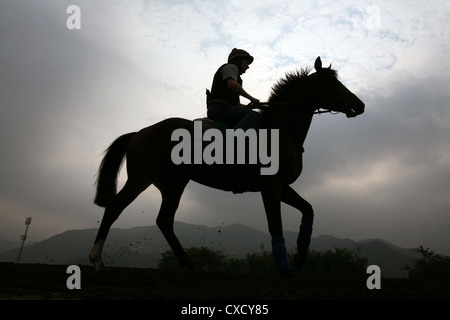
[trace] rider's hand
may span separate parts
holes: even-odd
[[[257,108],[259,106],[260,100],[255,98],[253,98],[249,104],[248,103],[247,108],[252,109]]]

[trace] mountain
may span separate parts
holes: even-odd
[[[9,241],[1,239],[0,240],[0,252],[2,252],[11,249],[15,248],[19,248],[21,246],[21,242],[17,241]]]
[[[270,237],[264,232],[237,224],[224,227],[210,227],[175,222],[174,229],[180,241],[186,248],[203,246],[215,250],[219,250],[229,257],[238,258],[244,258],[246,254],[261,251],[261,248],[270,249]],[[171,249],[157,226],[149,226],[126,229],[112,228],[105,244],[103,257],[106,264],[114,266],[152,267],[157,267],[161,253]],[[67,231],[40,242],[24,247],[20,262],[31,263],[67,264],[69,263],[89,264],[88,255],[98,230],[93,229]],[[19,249],[17,248],[0,253],[0,261],[16,262]]]
[[[271,250],[270,237],[267,233],[245,226],[237,224],[212,228],[204,226],[175,222],[174,229],[180,241],[185,248],[202,246],[223,252],[227,257],[240,259],[251,253]],[[103,256],[106,265],[118,266],[156,268],[162,253],[170,249],[166,241],[156,225],[126,229],[112,228],[104,247]],[[384,277],[396,278],[406,276],[406,272],[400,268],[420,256],[412,249],[403,249],[380,239],[371,239],[357,242],[349,239],[340,239],[327,235],[323,235],[312,239],[311,249],[318,251],[334,250],[334,248],[345,248],[368,258],[369,264],[377,264],[381,269]],[[89,264],[88,255],[97,233],[98,229],[69,230],[37,243],[28,245],[23,248],[20,263],[65,264]],[[0,252],[0,262],[16,262],[20,246],[19,242],[16,248]],[[285,236],[289,252],[294,252],[297,236],[296,232],[285,231]]]

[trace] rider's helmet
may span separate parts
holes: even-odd
[[[242,60],[243,58],[247,59],[249,65],[250,64],[253,62],[254,58],[253,56],[252,56],[247,52],[245,50],[234,48],[231,52],[228,57],[228,63],[236,63],[240,57]]]

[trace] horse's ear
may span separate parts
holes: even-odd
[[[331,69],[332,64],[330,62],[330,67],[329,65],[328,69]]]
[[[314,67],[316,71],[320,71],[322,68],[322,62],[320,58],[320,57],[321,56],[317,57],[316,61],[315,59]]]

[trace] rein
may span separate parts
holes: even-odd
[[[296,106],[287,102],[261,102],[255,106],[252,107],[250,103],[250,106],[251,108],[258,109],[262,110],[270,108],[272,106],[283,106],[287,107],[292,106],[290,107]],[[322,110],[320,109],[322,108],[317,108],[314,112],[314,114],[330,113],[334,115],[336,115],[341,112],[344,112],[342,111]]]

